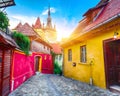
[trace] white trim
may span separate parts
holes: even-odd
[[[103,7],[93,19],[93,22],[96,20],[103,10],[105,8]]]
[[[11,93],[13,91],[14,87],[14,80],[12,80],[11,87]]]

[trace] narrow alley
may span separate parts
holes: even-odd
[[[29,79],[18,88],[10,94],[8,95],[11,96],[120,96],[107,90],[104,90],[97,87],[88,85],[88,84],[77,81],[72,79],[66,78],[63,76],[54,75],[46,74],[37,74],[39,75],[35,75]]]

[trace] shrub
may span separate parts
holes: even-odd
[[[9,20],[5,13],[4,13],[0,11],[0,29],[5,30],[7,28],[9,24]]]
[[[16,42],[22,51],[26,52],[24,53],[28,55],[29,53],[30,45],[30,41],[28,37],[19,32],[17,32],[15,31],[12,35],[13,38]]]
[[[54,62],[54,73],[56,74],[60,74],[61,76],[62,72],[62,71],[58,63],[59,62]]]

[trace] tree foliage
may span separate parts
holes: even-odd
[[[30,44],[30,39],[26,36],[19,32],[17,32],[15,31],[12,35],[13,38],[19,46],[21,50],[25,52],[25,54],[29,55],[27,54],[29,54]]]
[[[62,75],[62,71],[58,63],[59,62],[54,62],[54,72],[55,74],[59,74]]]
[[[5,30],[9,25],[9,20],[6,14],[0,11],[0,29]]]

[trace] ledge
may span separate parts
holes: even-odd
[[[91,64],[79,62],[78,64],[83,65],[87,65],[87,66]]]

